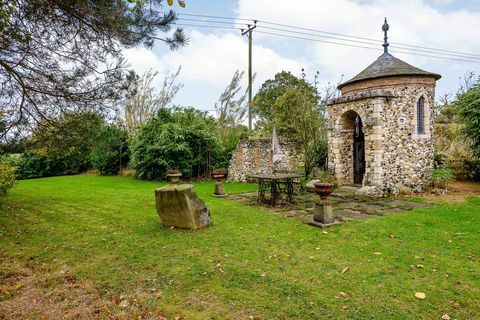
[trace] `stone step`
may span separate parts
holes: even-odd
[[[335,190],[331,195],[331,196],[343,199],[346,198],[354,196],[356,192],[357,191],[361,188],[353,186],[342,186],[342,187],[335,189]]]

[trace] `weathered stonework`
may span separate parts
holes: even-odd
[[[198,198],[194,186],[187,184],[182,185],[169,185],[155,190],[156,206],[157,212],[165,227],[170,227],[195,230],[205,227],[210,224],[210,212],[202,200]]]
[[[433,166],[433,143],[432,136],[434,128],[433,113],[436,75],[432,74],[400,76],[395,75],[378,78],[354,81],[341,87],[342,97],[328,101],[329,127],[328,135],[329,145],[329,168],[335,175],[336,179],[346,184],[353,184],[354,178],[353,135],[355,128],[354,121],[358,114],[363,125],[365,158],[365,172],[363,176],[362,186],[375,186],[383,191],[396,193],[401,187],[422,188],[428,183]],[[424,100],[424,133],[417,133],[417,103],[422,96]]]
[[[281,163],[274,165],[272,159],[272,143],[271,139],[257,139],[253,140],[245,139],[239,142],[233,154],[229,164],[227,181],[243,182],[246,181],[249,175],[260,174],[269,174],[274,172],[274,170],[278,172],[295,172],[297,165],[297,155],[295,149],[290,143],[283,141],[279,141],[280,148],[285,158]]]

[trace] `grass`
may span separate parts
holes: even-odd
[[[5,200],[0,213],[0,250],[3,256],[49,270],[70,269],[80,281],[95,283],[104,298],[136,294],[148,311],[155,311],[170,319],[180,315],[184,319],[246,319],[257,316],[261,319],[439,319],[445,314],[457,319],[480,319],[480,266],[478,259],[480,252],[480,198],[471,198],[463,203],[440,203],[434,206],[363,221],[354,221],[325,230],[313,228],[298,221],[271,214],[261,208],[243,205],[212,197],[213,183],[196,183],[197,192],[211,210],[213,224],[209,227],[196,232],[164,229],[154,209],[154,189],[162,184],[117,177],[72,176],[20,181]],[[255,190],[255,186],[248,184],[226,184],[226,191],[230,194]],[[415,298],[414,293],[421,291],[427,295],[423,300]]]

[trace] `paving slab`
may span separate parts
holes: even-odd
[[[372,218],[376,217],[376,215],[367,214],[360,211],[348,209],[343,209],[345,210],[338,210],[334,211],[334,216],[340,219],[340,220],[345,219],[351,219],[360,220]]]
[[[387,203],[391,206],[408,206],[414,209],[415,208],[420,208],[429,206],[429,204],[424,203],[420,203],[409,201],[396,199]]]
[[[309,215],[309,216],[304,217],[301,219],[300,219],[302,222],[307,224],[311,226],[322,228],[326,228],[332,226],[339,225],[340,223],[339,221],[335,220],[334,222],[326,224],[318,222],[313,219],[313,215]]]

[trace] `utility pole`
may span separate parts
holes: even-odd
[[[252,100],[252,76],[253,78],[252,71],[252,32],[256,27],[257,20],[254,20],[254,24],[252,27],[249,23],[247,30],[240,30],[242,31],[242,35],[248,34],[248,123],[249,133],[253,132],[252,131],[252,108],[251,104]]]

